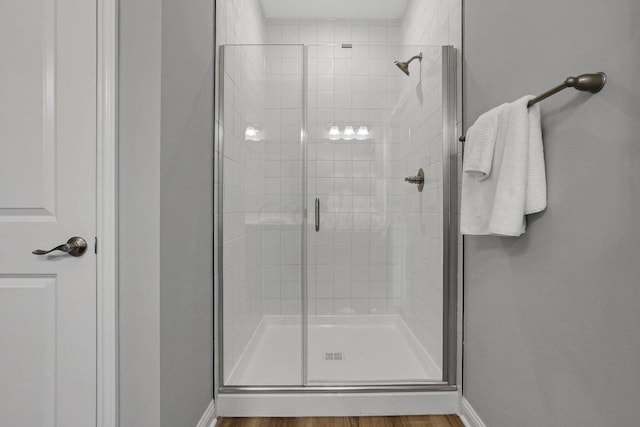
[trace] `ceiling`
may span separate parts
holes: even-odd
[[[360,20],[381,20],[400,19],[404,13],[408,0],[261,0],[264,13],[267,19],[337,19]]]

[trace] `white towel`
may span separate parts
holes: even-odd
[[[527,195],[524,215],[540,212],[546,209],[547,203],[546,167],[545,166],[541,125],[540,105],[536,104],[528,109],[529,125],[529,155],[528,164]]]
[[[463,165],[461,218],[461,230],[462,234],[520,236],[526,229],[525,215],[546,209],[546,183],[542,143],[539,106],[535,105],[528,110],[527,103],[533,96],[526,96],[512,103],[501,106],[491,164],[489,171],[485,175],[486,163],[478,162],[475,154],[471,154],[471,164],[467,166],[467,149],[472,153],[477,149],[465,147],[465,165]],[[478,163],[484,170],[473,171]]]
[[[486,235],[491,234],[489,228],[495,195],[498,174],[502,159],[502,154],[504,146],[504,130],[508,116],[508,104],[503,104],[480,116],[468,131],[464,146],[461,204],[461,215],[460,228],[462,234],[475,235]]]
[[[499,121],[503,110],[507,104],[503,104],[481,115],[467,132],[465,143],[463,172],[479,174],[478,179],[483,179],[490,173],[498,130]]]

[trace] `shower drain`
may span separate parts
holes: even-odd
[[[324,360],[327,361],[340,361],[344,360],[344,353],[342,352],[324,352]]]

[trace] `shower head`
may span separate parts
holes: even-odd
[[[410,75],[410,73],[408,67],[408,63],[406,62],[402,62],[396,61],[394,62],[397,67],[408,76]]]
[[[406,62],[394,61],[395,65],[404,73],[408,76],[410,75],[409,69],[409,65],[413,60],[418,59],[421,63],[422,59],[422,52],[418,53],[420,54],[414,56],[407,61]]]

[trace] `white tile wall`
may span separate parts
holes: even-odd
[[[404,60],[415,53],[415,48],[400,52],[396,45],[427,45],[450,44],[461,47],[461,0],[411,0],[402,21],[290,20],[265,20],[258,0],[218,2],[217,43],[301,43],[318,46],[309,47],[309,164],[309,208],[312,213],[314,197],[321,197],[322,216],[321,233],[309,232],[309,274],[310,314],[332,314],[401,313],[421,342],[441,365],[442,297],[442,258],[441,187],[434,183],[441,182],[441,87],[436,82],[440,82],[439,49],[423,48],[422,86],[412,79],[420,76],[411,63],[413,77],[407,78],[393,66],[393,59]],[[225,96],[225,134],[227,141],[225,147],[225,239],[225,338],[225,365],[228,369],[239,357],[263,314],[300,314],[300,267],[299,202],[301,197],[299,135],[299,79],[302,63],[296,50],[269,48],[256,53],[242,49],[231,64],[224,85],[234,89]],[[369,125],[371,140],[333,141],[326,139],[330,125]],[[414,187],[400,182],[407,175],[413,174],[424,166],[428,185],[418,198]],[[264,124],[264,142],[257,144],[244,142],[244,130],[249,121]],[[354,43],[354,49],[342,49],[341,43]]]
[[[309,119],[308,206],[312,208],[316,197],[321,199],[321,232],[313,232],[313,215],[310,219],[309,238],[309,314],[361,314],[394,312],[398,301],[394,293],[391,263],[393,259],[387,245],[388,223],[386,197],[385,164],[388,160],[391,110],[397,97],[396,82],[400,76],[392,61],[392,55],[396,49],[387,45],[398,41],[398,21],[267,21],[267,35],[269,42],[305,43],[309,45],[308,84],[309,91],[308,114]],[[342,131],[346,125],[352,125],[356,131],[360,125],[367,125],[372,136],[369,140],[332,141],[327,138],[330,125],[338,125]],[[342,48],[342,43],[354,43],[353,49]]]
[[[228,352],[225,368],[232,367],[246,346],[262,317],[262,260],[263,230],[259,221],[259,214],[265,202],[265,195],[261,187],[254,184],[264,182],[265,146],[259,142],[246,141],[244,137],[246,126],[253,123],[262,123],[264,119],[264,101],[265,97],[264,70],[259,59],[263,55],[261,47],[230,47],[225,49],[224,98],[224,180],[224,260],[224,299],[225,303],[224,318],[225,348]],[[238,68],[245,71],[237,73]]]
[[[398,181],[404,176],[415,175],[420,167],[425,171],[425,187],[421,193],[412,185],[394,186],[394,227],[393,231],[395,250],[401,261],[397,266],[396,276],[404,296],[399,310],[406,322],[440,367],[441,365],[442,331],[442,264],[443,260],[442,219],[442,185],[443,181],[442,142],[442,69],[441,48],[422,46],[423,60],[421,66],[412,63],[412,75],[405,78],[401,101],[395,111],[394,122],[398,124],[395,135],[399,143],[392,146],[394,175]],[[403,57],[409,57],[417,53],[414,47],[405,47],[403,51]]]
[[[263,313],[262,288],[262,250],[263,232],[256,219],[265,197],[261,188],[254,187],[250,183],[263,181],[265,173],[264,158],[264,146],[255,142],[245,141],[244,131],[248,123],[264,122],[265,72],[262,60],[264,53],[257,47],[228,48],[225,56],[224,95],[224,180],[218,175],[220,168],[215,171],[216,187],[219,192],[224,181],[224,256],[225,261],[224,278],[224,365],[226,378],[241,355],[260,321]],[[217,10],[216,39],[217,48],[221,45],[229,43],[263,43],[265,39],[265,21],[259,0],[249,0],[241,2],[219,1]],[[216,114],[215,165],[219,165],[220,158],[219,121]],[[215,205],[214,226],[217,231],[220,215],[217,199]],[[214,281],[219,284],[220,266],[214,261]],[[214,252],[216,261],[220,248],[215,238]],[[220,70],[216,69],[217,82]],[[216,107],[220,104],[216,98]]]
[[[266,152],[266,162],[267,176],[264,181],[265,203],[261,217],[265,233],[265,239],[262,250],[264,259],[264,293],[263,312],[267,315],[301,315],[302,234],[302,178],[303,166],[302,148],[300,142],[300,131],[302,124],[302,116],[303,94],[302,90],[303,50],[301,46],[281,46],[275,45],[266,47],[267,87],[267,99],[264,143]]]
[[[398,20],[378,21],[356,20],[288,20],[268,19],[267,24],[267,43],[298,43],[310,45],[319,44],[340,44],[344,43],[365,44],[393,44],[398,42],[399,32],[399,24]],[[332,48],[328,47],[326,53]]]
[[[442,304],[442,263],[441,236],[442,232],[441,213],[442,187],[430,188],[421,201],[421,215],[409,221],[405,230],[406,248],[412,255],[407,256],[406,274],[407,280],[408,303],[403,306],[402,315],[422,343],[434,357],[439,366],[442,366]],[[402,45],[453,45],[458,51],[458,99],[457,128],[460,135],[462,106],[461,87],[461,55],[462,25],[461,0],[445,0],[433,1],[409,0],[407,8],[401,21],[399,38]],[[441,141],[435,132],[437,126],[441,127],[442,111],[430,111],[429,106],[418,108],[414,105],[411,111],[419,112],[419,116],[401,115],[401,129],[409,130],[412,138],[415,134],[422,138],[426,130],[430,143],[431,171],[441,177],[442,165],[436,159],[442,159]],[[461,298],[462,292],[462,239],[458,239],[459,274],[457,278],[458,292]],[[433,106],[441,103],[441,88],[437,88],[431,93],[425,96],[425,106],[431,101]],[[417,235],[425,224],[429,226],[425,234],[430,244],[426,246],[410,237]],[[408,166],[419,157],[410,147],[408,152],[402,153],[403,162]],[[402,201],[402,209],[413,210],[417,207],[412,203],[413,199],[405,197]],[[424,282],[426,276],[427,287],[417,286],[418,281]],[[461,165],[461,148],[459,146],[457,160]],[[458,303],[458,312],[462,314],[462,305]],[[414,54],[406,51],[407,55]]]

